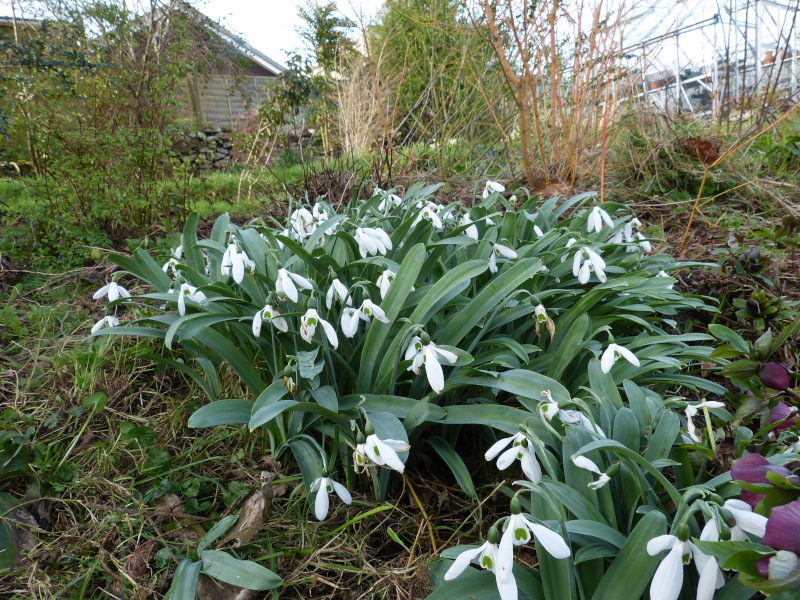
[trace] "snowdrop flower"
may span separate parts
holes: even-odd
[[[392,193],[384,192],[380,190],[375,190],[384,193],[383,198],[378,206],[379,211],[383,212],[388,208],[386,207],[398,206],[402,203],[402,199],[397,195]]]
[[[584,413],[579,410],[569,409],[559,410],[557,414],[562,423],[566,425],[578,425],[590,432],[596,433],[600,437],[605,438],[606,436],[602,429],[597,424],[592,422]]]
[[[166,273],[171,269],[174,275],[177,272],[176,267],[180,264],[180,260],[182,256],[182,245],[180,245],[176,248],[171,251],[172,256],[168,260],[162,267],[163,272]]]
[[[693,543],[689,542],[691,549],[693,558],[698,571],[699,577],[696,600],[712,600],[716,589],[720,588],[725,584],[725,579],[716,559],[701,552]],[[699,540],[716,542],[719,541],[719,534],[717,530],[715,519],[712,519],[707,522],[702,531]]]
[[[671,277],[671,276],[661,269],[656,275],[656,277]],[[667,285],[668,289],[672,289],[674,288],[674,284],[669,284],[671,285]]]
[[[422,365],[424,364],[427,378],[433,391],[440,395],[444,387],[444,374],[438,357],[444,358],[451,364],[455,363],[458,355],[438,347],[432,342],[427,334],[423,333],[421,337],[413,336],[405,354],[405,360],[412,360],[412,363],[407,370],[412,371],[416,374],[420,373]]]
[[[343,334],[348,338],[353,338],[357,331],[360,318],[360,310],[350,307],[346,307],[342,313],[340,319],[340,324]]]
[[[635,235],[636,239],[638,239],[638,245],[643,249],[646,254],[652,252],[652,246],[648,240],[647,240],[643,234],[636,232]]]
[[[357,228],[354,237],[358,244],[361,257],[364,258],[368,255],[374,256],[380,254],[385,256],[387,251],[392,249],[392,243],[387,233],[382,228]]]
[[[187,283],[182,283],[178,293],[178,304],[179,314],[184,317],[185,313],[185,301],[188,299],[198,303],[203,303],[207,298],[203,292],[197,290],[197,288]]]
[[[304,277],[288,271],[284,268],[279,269],[276,284],[276,291],[280,294],[285,294],[291,301],[296,303],[298,300],[298,291],[296,285],[308,290],[314,289],[312,284]]]
[[[551,341],[554,339],[555,331],[555,325],[553,321],[549,316],[545,308],[542,304],[538,304],[534,310],[534,321],[537,337],[542,338],[539,330],[541,324],[545,324],[548,332],[549,332]]]
[[[499,533],[494,525],[487,534],[487,541],[480,547],[462,552],[455,560],[444,576],[444,580],[449,581],[459,576],[477,556],[480,566],[495,573],[497,585],[501,600],[516,600],[518,596],[518,589],[512,572],[513,562],[513,545],[507,542],[503,548],[501,557],[501,550],[498,545]]]
[[[498,440],[485,452],[485,459],[490,462],[499,455],[497,462],[498,469],[503,470],[509,467],[515,460],[519,459],[523,472],[531,482],[538,483],[542,477],[542,471],[537,459],[532,445],[524,433],[520,432],[512,436]],[[511,444],[511,448],[506,448]]]
[[[576,466],[594,473],[600,475],[599,480],[588,483],[588,487],[595,490],[603,487],[610,481],[611,477],[605,472],[601,472],[598,466],[590,459],[582,455],[577,456],[573,455],[570,458]]]
[[[284,332],[288,332],[288,324],[284,317],[281,317],[278,308],[267,304],[265,307],[257,312],[254,317],[252,327],[253,334],[256,338],[260,336],[262,321],[265,320],[273,325],[277,330]]]
[[[442,221],[438,214],[438,208],[435,204],[428,202],[418,214],[414,222],[412,223],[412,227],[416,226],[423,219],[429,220],[437,231],[441,230],[443,226]]]
[[[120,323],[118,319],[114,316],[109,315],[104,317],[98,321],[92,326],[91,331],[92,335],[98,331],[105,326],[112,327],[118,326]]]
[[[500,183],[489,180],[486,181],[485,187],[482,194],[483,198],[488,198],[490,194],[494,192],[501,193],[505,191],[505,187]]]
[[[518,255],[515,251],[508,247],[500,244],[493,244],[491,256],[489,262],[489,269],[491,273],[498,273],[497,260],[497,256],[500,255],[508,259],[516,259]]]
[[[311,343],[314,334],[316,330],[317,325],[321,325],[329,342],[334,349],[338,349],[338,337],[334,328],[330,323],[319,316],[315,308],[309,308],[305,314],[301,318],[301,326],[300,330],[301,336],[305,341]]]
[[[569,238],[565,246],[565,250],[573,246],[578,241],[574,238]],[[566,253],[561,256],[560,262],[561,260],[561,263],[565,262],[567,257],[568,257],[568,253]]]
[[[314,220],[317,225],[321,224],[331,218],[326,209],[322,204],[315,204],[312,208],[312,215]]]
[[[471,219],[469,213],[464,213],[461,218],[460,223],[459,221],[460,226],[470,225],[461,233],[464,235],[478,241],[478,230]]]
[[[385,323],[390,323],[389,319],[385,317],[385,312],[379,306],[375,304],[369,299],[365,299],[361,305],[359,318],[367,322],[369,322],[373,317],[378,320]]]
[[[301,239],[306,239],[313,233],[316,228],[314,215],[305,208],[301,208],[292,212],[289,221],[293,232]]]
[[[590,248],[586,247],[582,247],[575,254],[573,260],[573,275],[578,278],[580,283],[584,285],[589,281],[591,273],[594,271],[601,282],[608,281],[604,272],[606,267],[605,262],[600,255]],[[581,265],[585,253],[587,258]]]
[[[610,227],[613,227],[613,222],[609,214],[604,210],[598,206],[594,206],[588,217],[587,226],[587,232],[592,232],[594,229],[597,233],[601,231],[604,223]]]
[[[534,228],[534,232],[538,239],[544,237],[544,234],[540,228],[536,225],[534,225],[533,230]]]
[[[235,244],[230,244],[225,251],[221,264],[221,274],[227,276],[232,273],[234,281],[239,285],[243,280],[246,266],[251,273],[255,270],[255,264],[247,255],[244,251],[239,251]]]
[[[399,440],[390,439],[382,440],[376,436],[374,432],[368,434],[364,442],[357,444],[353,456],[355,469],[357,473],[364,469],[368,465],[367,458],[376,466],[386,466],[401,473],[404,473],[404,465],[396,453],[407,451],[410,447],[409,443]],[[367,433],[372,429],[371,424],[368,423],[366,429]]]
[[[505,530],[501,547],[507,536],[513,545],[521,546],[529,542],[532,534],[536,537],[538,543],[550,554],[555,558],[562,559],[569,557],[571,553],[570,549],[561,536],[545,526],[531,521],[521,514],[518,500],[514,498],[511,503],[511,514],[505,524]]]
[[[131,296],[127,290],[114,281],[104,286],[94,293],[93,299],[99,299],[107,295],[110,303],[120,298],[130,298]]]
[[[693,417],[697,415],[698,409],[707,408],[724,408],[724,403],[715,401],[704,401],[698,404],[686,406],[685,413],[687,421],[687,430],[692,440],[697,444],[702,443],[702,439],[697,433],[693,421]]]
[[[386,295],[388,292],[389,288],[395,277],[396,273],[388,269],[386,269],[379,277],[376,283],[380,290],[381,299],[385,299]]]
[[[334,299],[334,294],[343,303],[347,302],[349,304],[351,300],[349,296],[347,287],[338,280],[338,278],[334,278],[326,294],[326,305],[328,309],[330,309]]]
[[[755,513],[749,504],[741,500],[735,499],[730,499],[725,501],[724,508],[728,510],[733,518],[733,524],[731,524],[731,541],[750,541],[748,534],[752,535],[760,539],[765,535],[767,521],[767,517]]]
[[[628,349],[615,343],[610,343],[604,352],[601,358],[601,368],[603,373],[609,373],[611,369],[618,359],[622,357],[635,366],[640,366],[640,362],[636,356]]]
[[[654,556],[665,550],[669,550],[668,554],[660,563],[653,577],[650,588],[650,600],[677,600],[680,594],[683,582],[683,563],[691,558],[692,550],[689,542],[681,540],[673,535],[665,534],[651,539],[647,545],[647,553]]]
[[[327,516],[329,508],[329,495],[335,492],[346,505],[352,504],[352,497],[349,491],[341,484],[337,482],[331,477],[319,477],[311,484],[310,493],[316,493],[314,511],[316,518],[320,521],[324,521]]]
[[[541,393],[548,401],[539,406],[539,411],[544,418],[551,422],[556,415],[564,425],[579,425],[588,431],[596,433],[601,437],[606,437],[606,435],[600,427],[592,423],[591,419],[578,410],[572,410],[564,408],[560,408],[558,404],[550,393],[550,390],[546,390]]]

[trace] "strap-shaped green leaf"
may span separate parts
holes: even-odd
[[[460,488],[469,496],[475,498],[476,494],[470,473],[461,457],[447,441],[438,436],[430,436],[426,440],[442,459],[453,474]]]
[[[482,320],[486,318],[492,310],[501,305],[508,299],[510,295],[538,272],[542,265],[538,258],[529,258],[518,261],[512,266],[498,275],[488,283],[482,289],[468,305],[438,327],[437,343],[457,346],[462,339]]]
[[[190,417],[188,421],[188,426],[192,428],[202,428],[233,424],[247,424],[250,420],[253,403],[249,401],[241,399],[227,399],[216,401],[202,407],[195,411]]]
[[[229,584],[254,590],[269,590],[279,587],[282,583],[282,579],[272,571],[254,562],[234,558],[225,552],[208,550],[201,553],[202,563],[202,569],[204,573],[214,578]]]
[[[193,562],[185,558],[179,565],[173,578],[173,583],[166,596],[171,600],[195,600],[199,577],[202,567],[202,562]]]

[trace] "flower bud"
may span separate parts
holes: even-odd
[[[511,501],[510,506],[510,510],[511,514],[515,515],[521,513],[521,505],[519,499],[515,495]]]
[[[753,344],[753,350],[752,357],[754,360],[761,361],[765,360],[769,357],[771,345],[772,347],[773,336],[770,328],[768,328],[766,332],[757,339]]]
[[[491,544],[498,544],[499,540],[499,532],[497,526],[493,525],[487,532],[487,541]]]
[[[356,443],[359,444],[364,444],[365,442],[365,438],[364,434],[360,431],[358,431],[356,435]]]
[[[307,309],[316,309],[317,307],[317,302],[316,298],[314,296],[310,297],[307,303]]]
[[[760,368],[758,375],[763,384],[769,388],[783,391],[790,387],[792,378],[788,369],[779,363],[772,362],[768,362]]]
[[[689,540],[690,536],[690,529],[687,523],[684,520],[677,529],[676,536],[680,541],[685,542]]]
[[[620,467],[620,462],[618,461],[613,463],[608,467],[606,471],[606,475],[610,478],[614,477],[618,474]]]
[[[752,265],[758,264],[762,257],[761,251],[757,248],[753,248],[744,253],[743,257],[743,261]]]
[[[420,336],[420,340],[423,346],[427,346],[431,343],[431,339],[430,337],[426,332],[422,332]]]
[[[367,421],[365,425],[364,430],[366,436],[374,435],[375,431],[374,427],[370,421]]]
[[[720,540],[727,541],[731,539],[731,530],[727,523],[718,523],[718,529]]]

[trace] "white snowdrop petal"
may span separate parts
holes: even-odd
[[[562,559],[569,557],[571,554],[570,548],[559,534],[553,531],[546,526],[534,523],[530,523],[530,527],[538,542],[543,546],[545,550],[555,558]]]
[[[482,552],[486,543],[478,548],[464,551],[459,554],[444,576],[444,580],[449,581],[457,577],[466,570],[472,560]]]
[[[345,486],[331,479],[329,479],[330,482],[336,494],[337,494],[344,504],[349,505],[352,503],[352,497],[349,491]]]
[[[486,451],[485,456],[485,460],[490,461],[499,455],[501,451],[507,447],[515,438],[515,436],[511,436],[509,437],[503,438],[497,441]]]

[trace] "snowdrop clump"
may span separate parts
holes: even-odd
[[[645,540],[630,554],[631,572],[652,577],[657,567],[646,551],[702,555],[676,536],[645,547],[648,539],[666,535],[667,519],[676,519],[661,500],[683,507],[681,495],[662,474],[685,433],[696,447],[711,453],[712,437],[697,435],[691,412],[714,406],[663,399],[675,380],[707,390],[710,382],[682,369],[713,358],[700,333],[688,339],[672,333],[676,311],[704,308],[703,299],[682,295],[663,274],[679,268],[670,257],[656,254],[625,206],[596,202],[590,193],[569,200],[531,198],[518,189],[510,205],[499,197],[506,187],[489,180],[480,197],[464,205],[439,197],[440,185],[415,184],[404,191],[384,190],[337,213],[329,204],[295,205],[280,228],[256,220],[240,228],[221,215],[208,239],[197,240],[195,216],[191,217],[176,248],[163,266],[143,251],[113,261],[153,291],[134,298],[114,281],[94,294],[108,297],[116,310],[131,310],[133,319],[122,325],[111,314],[93,325],[92,335],[152,335],[161,328],[168,345],[181,347],[209,401],[189,417],[189,427],[237,426],[261,431],[273,457],[297,465],[310,509],[318,521],[348,508],[370,486],[379,500],[424,475],[420,454],[473,499],[482,493],[466,466],[479,428],[501,432],[483,456],[498,467],[481,477],[516,480],[517,490],[498,484],[511,497],[511,511],[492,525],[481,545],[448,554],[441,594],[455,588],[472,563],[491,572],[501,600],[513,600],[529,578],[516,578],[514,548],[533,543],[542,571],[534,579],[576,576],[584,566],[547,572],[552,565],[589,552],[600,576],[628,540]],[[224,363],[236,374],[247,393],[236,399],[221,399],[215,369]],[[666,439],[671,433],[656,461],[646,453],[649,438]],[[576,581],[547,580],[567,598]],[[723,509],[748,527],[735,504]],[[614,585],[611,576],[598,580],[597,589]],[[672,557],[657,579],[675,571]]]

